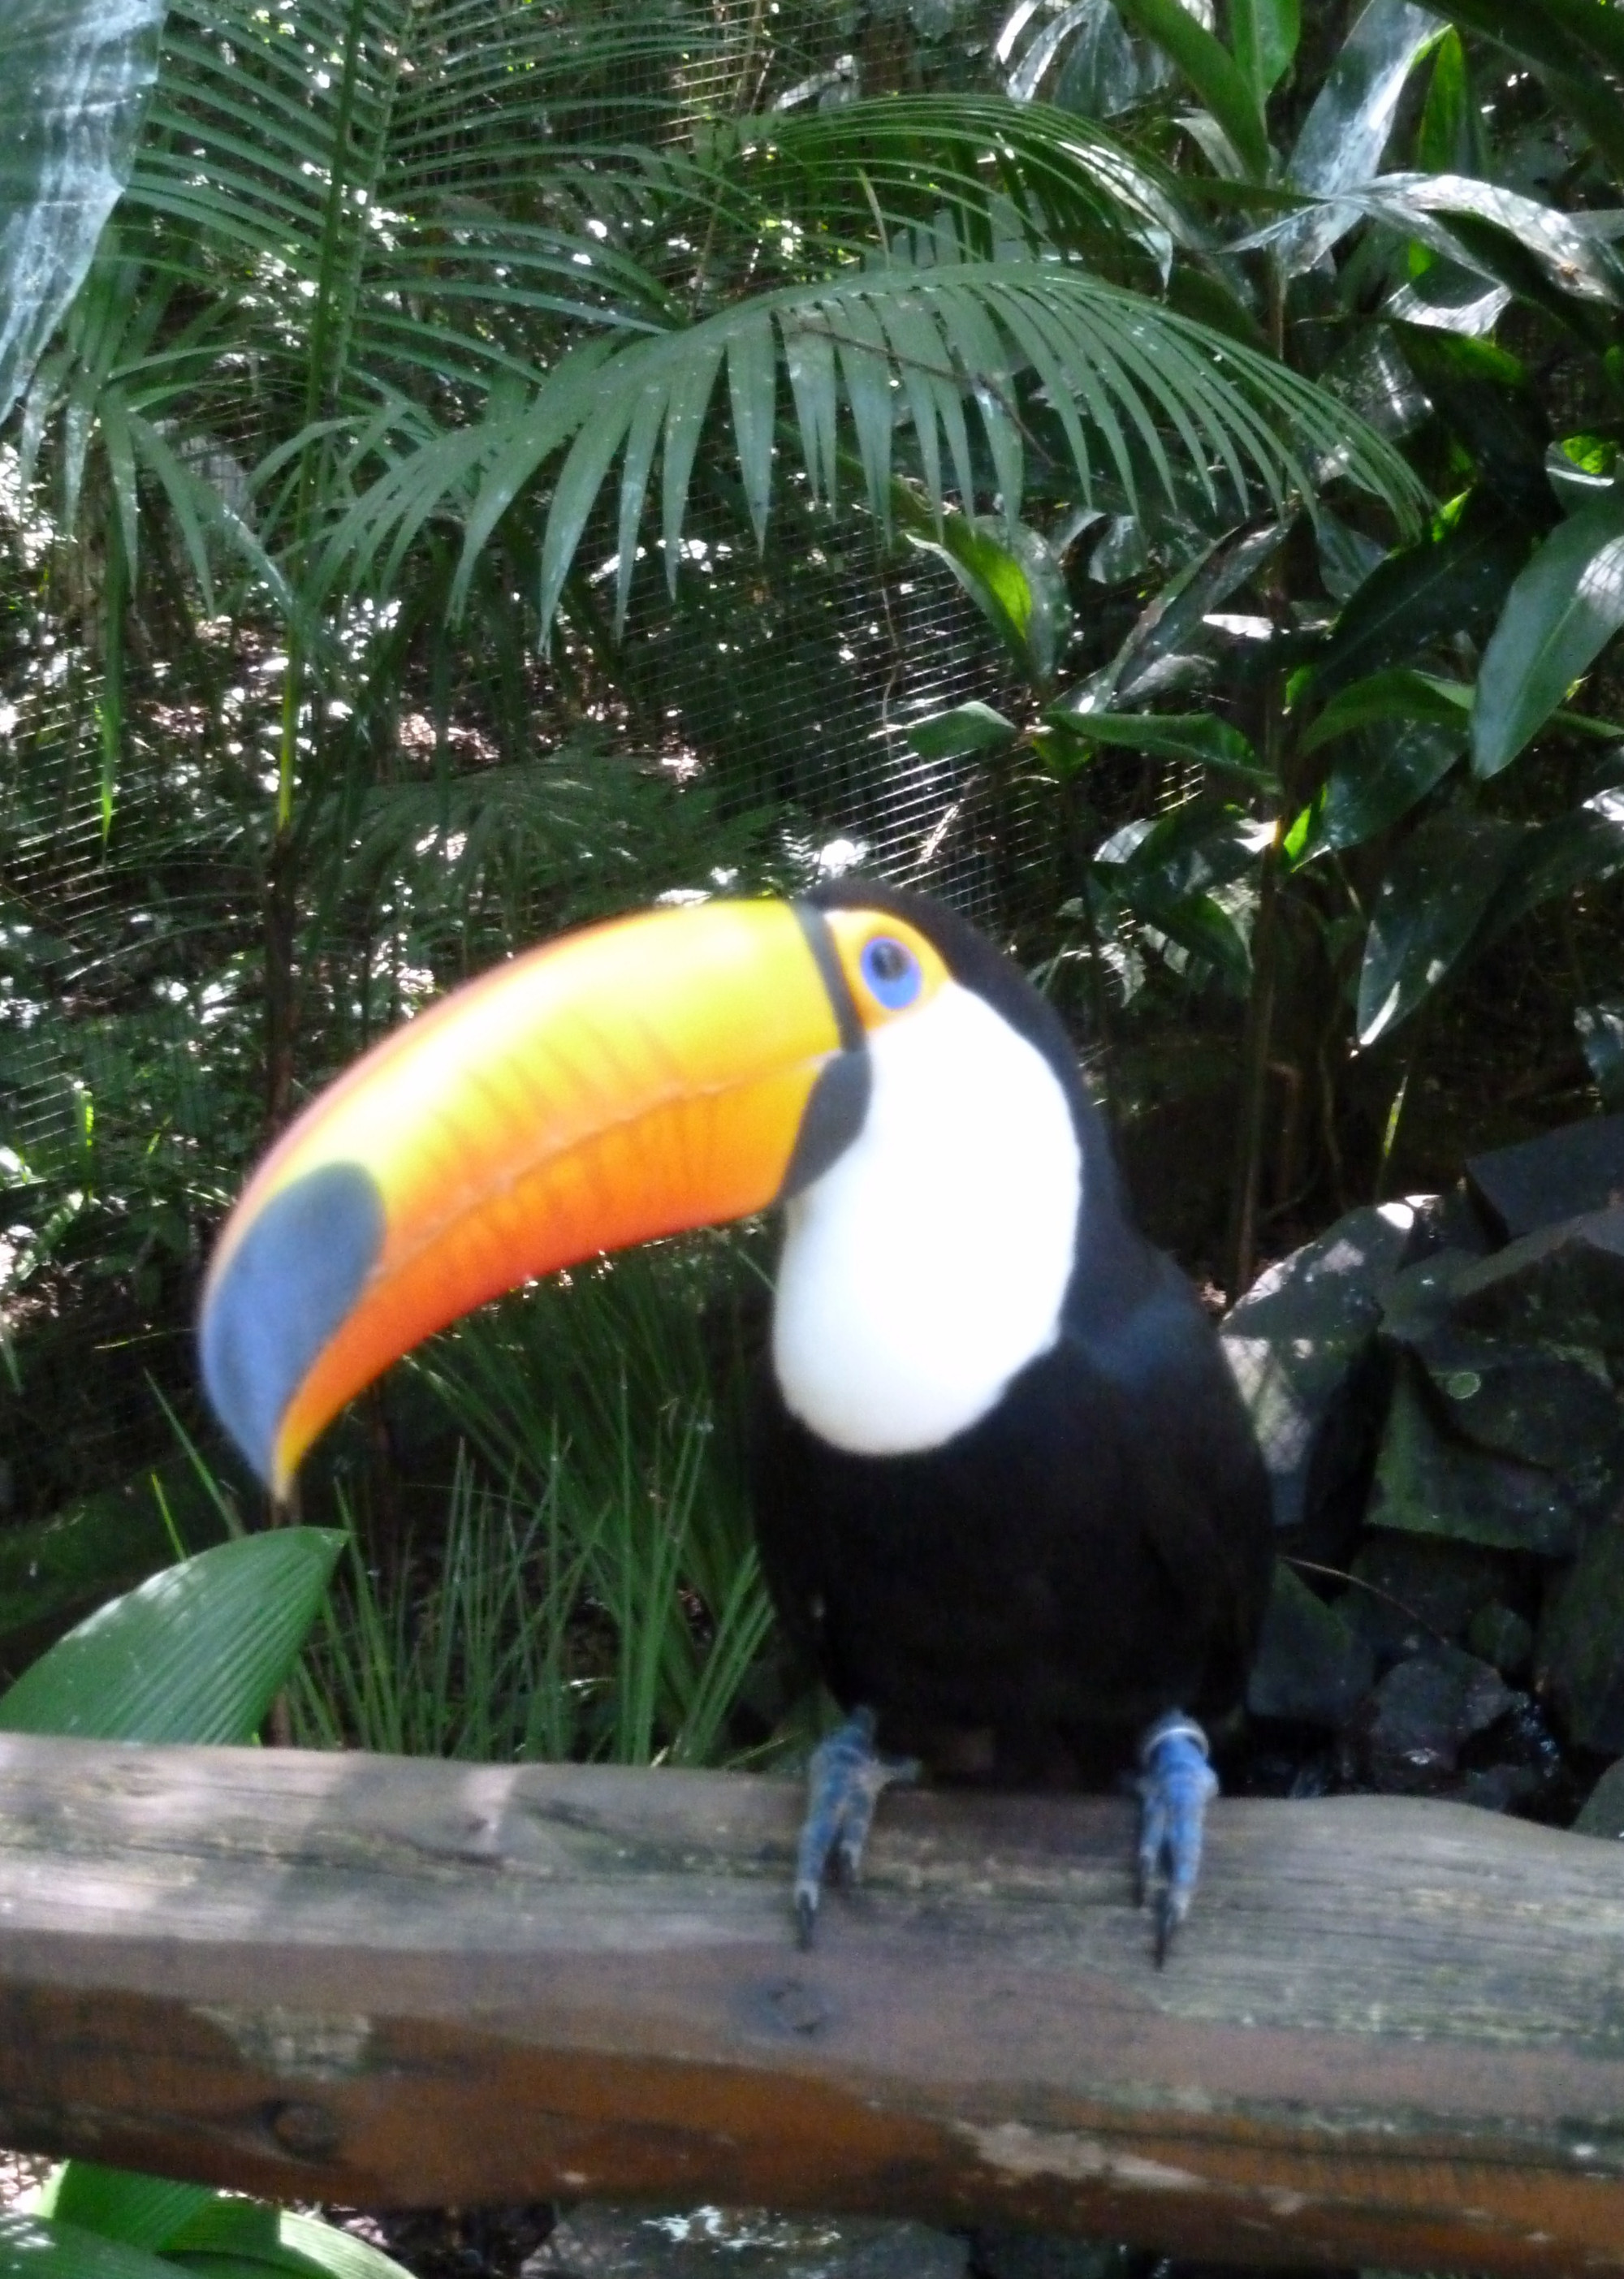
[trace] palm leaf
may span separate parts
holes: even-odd
[[[867,226],[874,199],[891,224],[934,225],[945,213],[966,257],[989,257],[1015,219],[1033,239],[1122,259],[1151,251],[1159,262],[1172,245],[1193,247],[1203,242],[1172,172],[1084,119],[1043,103],[1020,103],[997,96],[958,92],[876,99],[744,123],[727,170],[744,189],[770,200],[773,214],[812,218],[826,232],[847,220]]]
[[[873,509],[883,519],[898,408],[920,423],[920,460],[934,511],[943,510],[941,426],[964,508],[974,510],[967,447],[957,426],[964,396],[972,399],[1009,518],[1020,503],[1022,426],[1014,377],[1034,370],[1058,406],[1084,493],[1103,455],[1133,500],[1138,480],[1128,436],[1138,438],[1164,490],[1174,492],[1175,457],[1197,467],[1212,492],[1262,490],[1274,505],[1312,494],[1317,463],[1379,496],[1408,527],[1424,495],[1404,461],[1348,409],[1274,361],[1159,305],[1057,262],[890,265],[762,295],[677,333],[612,349],[546,382],[522,410],[432,442],[359,503],[335,535],[328,566],[364,564],[409,518],[459,510],[466,533],[453,601],[459,604],[494,524],[553,452],[565,449],[542,547],[541,613],[549,625],[598,496],[635,425],[635,480],[621,487],[621,607],[653,433],[662,442],[664,546],[668,578],[674,581],[694,453],[724,363],[745,491],[766,524],[762,438],[773,423],[778,357],[788,364],[804,469],[814,495],[830,486],[833,437],[843,402]]]

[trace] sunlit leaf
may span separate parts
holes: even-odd
[[[941,539],[909,533],[912,544],[943,562],[1006,645],[1017,664],[1035,685],[1043,688],[1051,680],[1071,631],[1071,610],[1060,564],[1039,533],[1020,524],[1009,528],[997,519],[944,517]]]
[[[1451,681],[1405,666],[1382,671],[1338,690],[1299,740],[1299,749],[1305,754],[1357,729],[1382,722],[1398,721],[1428,725],[1455,733],[1464,740],[1466,716],[1473,700],[1472,684]]]
[[[1146,713],[1123,714],[1093,711],[1081,714],[1054,710],[1049,715],[1051,723],[1081,740],[1175,760],[1190,760],[1250,784],[1266,787],[1274,781],[1271,772],[1263,766],[1249,740],[1235,726],[1211,713],[1181,715]]]
[[[1018,734],[1014,725],[995,709],[975,699],[964,704],[913,724],[907,731],[909,743],[923,757],[933,759],[961,757],[1007,747]]]
[[[1566,814],[1528,831],[1489,914],[1485,938],[1494,939],[1542,903],[1569,894],[1578,887],[1612,879],[1624,870],[1624,789],[1612,788],[1593,795]]]
[[[664,399],[662,499],[667,576],[675,577],[690,473],[714,384],[736,338],[750,334],[758,360],[763,324],[771,321],[787,359],[807,472],[820,490],[832,480],[841,394],[853,419],[872,505],[887,516],[892,428],[902,403],[923,424],[931,411],[944,428],[958,483],[972,480],[960,401],[974,403],[993,460],[1006,518],[1019,512],[1022,449],[1012,394],[1038,326],[1043,334],[1043,385],[1073,396],[1082,416],[1066,427],[1085,491],[1102,446],[1128,483],[1135,472],[1124,437],[1137,435],[1166,489],[1176,482],[1165,431],[1210,485],[1209,459],[1276,498],[1308,491],[1310,459],[1333,454],[1341,472],[1381,495],[1402,518],[1412,519],[1421,492],[1406,464],[1353,415],[1285,367],[1153,303],[1050,261],[889,267],[760,295],[658,341],[645,339],[566,366],[522,409],[432,443],[358,501],[330,545],[328,575],[398,549],[394,526],[419,527],[437,507],[462,503],[472,471],[480,472],[479,503],[470,519],[453,597],[459,602],[496,517],[551,452],[568,447],[543,545],[543,617],[549,619],[587,520],[591,495],[629,434],[647,450],[647,426],[634,429],[638,405]],[[920,387],[893,386],[899,363],[913,365]],[[927,480],[939,473],[940,454],[921,451]],[[630,551],[624,517],[618,547],[623,564]],[[902,308],[902,330],[886,319]]]
[[[1117,0],[1121,14],[1162,46],[1217,119],[1254,180],[1266,179],[1269,170],[1269,150],[1258,94],[1226,48],[1177,0]]]
[[[142,108],[156,75],[165,0],[8,0],[0,15],[0,420],[5,418],[89,269],[100,234],[128,178]]]
[[[1300,34],[1300,0],[1230,0],[1229,25],[1235,61],[1259,109],[1293,63]]]
[[[218,2272],[237,2267],[272,2278],[278,2273],[301,2279],[411,2279],[403,2266],[368,2242],[311,2216],[246,2198],[215,2196],[195,2214],[173,2242],[173,2252],[181,2269]]]
[[[1528,554],[1528,534],[1500,515],[1496,501],[1474,492],[1462,511],[1426,539],[1390,555],[1348,600],[1315,669],[1314,687],[1322,695],[1412,654],[1430,641],[1464,632],[1483,636]]]
[[[1512,587],[1481,665],[1472,720],[1473,767],[1479,776],[1490,777],[1510,764],[1561,704],[1571,684],[1587,671],[1624,623],[1624,497],[1611,495],[1558,524]]]
[[[219,2197],[211,2188],[112,2168],[89,2160],[71,2160],[57,2169],[42,2188],[37,2206],[40,2214],[79,2226],[103,2237],[156,2252],[170,2244],[186,2221]]]
[[[1336,758],[1313,805],[1304,847],[1290,851],[1312,854],[1360,845],[1397,823],[1443,782],[1464,755],[1466,741],[1465,715],[1458,711],[1451,721],[1406,721],[1378,736],[1366,734]]]
[[[175,2266],[143,2250],[108,2240],[73,2224],[58,2224],[39,2215],[10,2212],[0,2214],[0,2279],[175,2279]]]
[[[1286,169],[1289,181],[1328,200],[1377,173],[1411,70],[1440,33],[1437,17],[1408,0],[1369,0],[1332,61],[1300,130]],[[1347,215],[1335,206],[1294,219],[1279,232],[1278,250],[1289,272],[1311,269],[1349,226]]]
[[[1356,1019],[1359,1043],[1368,1047],[1399,1025],[1452,973],[1466,952],[1522,848],[1526,831],[1514,824],[1454,806],[1424,820],[1398,852],[1382,884],[1368,933],[1358,982]]]
[[[94,1738],[161,1742],[244,1743],[253,1738],[290,1669],[321,1601],[343,1539],[331,1532],[296,1527],[228,1541],[169,1569],[104,1606],[50,1647],[0,1698],[0,1730],[65,1734]]]

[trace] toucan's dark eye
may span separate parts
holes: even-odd
[[[922,974],[917,959],[903,942],[892,937],[881,935],[870,939],[862,948],[860,963],[864,980],[880,1003],[890,1010],[901,1009],[912,1002],[921,988]]]

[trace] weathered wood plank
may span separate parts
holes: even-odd
[[[864,1892],[831,1900],[816,1953],[794,1951],[786,1897],[800,1793],[793,1784],[731,1776],[457,1766],[271,1751],[143,1750],[0,1735],[0,2140],[292,2196],[376,2204],[591,2196],[855,2209],[1068,2228],[1228,2257],[1550,2274],[1624,2269],[1624,1860],[1616,1847],[1459,1808],[1377,1799],[1217,1807],[1198,1908],[1167,1969],[1158,1974],[1129,1890],[1130,1810],[1119,1801],[892,1793],[885,1799]]]

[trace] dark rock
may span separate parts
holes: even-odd
[[[989,2229],[976,2231],[972,2237],[971,2260],[978,2279],[1129,2279],[1135,2265],[1132,2252],[1120,2244],[1092,2241],[1064,2235]]]
[[[1387,1280],[1381,1292],[1382,1332],[1387,1339],[1408,1345],[1436,1332],[1448,1320],[1456,1279],[1462,1272],[1480,1262],[1482,1253],[1446,1246],[1405,1265]]]
[[[1613,1839],[1624,1838],[1624,1757],[1607,1767],[1587,1798],[1573,1824],[1574,1832]]]
[[[1282,1560],[1276,1562],[1271,1598],[1248,1687],[1247,1707],[1254,1715],[1335,1729],[1342,1726],[1370,1688],[1375,1675],[1375,1655],[1367,1642],[1349,1628],[1335,1609],[1322,1602]]]
[[[1502,1237],[1489,1227],[1463,1184],[1442,1193],[1405,1198],[1416,1213],[1411,1237],[1401,1262],[1402,1269],[1421,1262],[1447,1248],[1465,1258],[1481,1256],[1499,1247]]]
[[[1532,1803],[1543,1787],[1539,1775],[1529,1768],[1506,1763],[1497,1763],[1482,1769],[1474,1769],[1465,1773],[1447,1792],[1449,1799],[1493,1812],[1513,1812]]]
[[[1386,1790],[1400,1792],[1433,1792],[1455,1772],[1463,1745],[1505,1714],[1517,1698],[1491,1667],[1456,1647],[1435,1647],[1397,1664],[1376,1686],[1361,1720],[1359,1736],[1369,1776]]]
[[[1220,1330],[1233,1371],[1253,1416],[1273,1485],[1276,1525],[1298,1529],[1349,1481],[1364,1477],[1380,1406],[1368,1380],[1375,1331],[1382,1312],[1381,1292],[1402,1262],[1414,1231],[1415,1206],[1395,1203],[1351,1211],[1318,1239],[1271,1267],[1229,1312]]]
[[[1385,1662],[1421,1650],[1429,1644],[1460,1642],[1475,1612],[1491,1601],[1505,1585],[1499,1559],[1470,1545],[1400,1532],[1372,1532],[1362,1544],[1349,1569],[1355,1586],[1336,1603],[1351,1626]]]
[[[1471,1158],[1466,1167],[1471,1188],[1507,1238],[1515,1239],[1582,1215],[1624,1205],[1624,1115],[1590,1116],[1526,1142]]]
[[[1549,1470],[1495,1454],[1439,1426],[1424,1397],[1425,1378],[1413,1359],[1405,1354],[1397,1379],[1379,1453],[1368,1512],[1370,1525],[1559,1557],[1571,1554],[1581,1533],[1579,1512],[1559,1477]]]
[[[919,2223],[843,2216],[821,2218],[704,2206],[673,2215],[583,2202],[562,2217],[549,2240],[522,2265],[520,2279],[721,2279],[724,2273],[743,2279],[964,2279],[970,2254],[966,2239]]]
[[[1541,1624],[1535,1658],[1538,1684],[1573,1741],[1582,1746],[1610,1753],[1624,1752],[1624,1524],[1617,1522],[1593,1530],[1568,1575],[1552,1593]]]
[[[1523,1237],[1487,1258],[1464,1267],[1453,1278],[1449,1301],[1452,1321],[1461,1329],[1568,1349],[1597,1349],[1612,1360],[1624,1360],[1624,1207],[1572,1219]]]
[[[1464,1635],[1467,1649],[1509,1677],[1520,1674],[1530,1664],[1534,1646],[1533,1626],[1515,1611],[1497,1600],[1482,1607],[1474,1614]]]
[[[1411,1349],[1425,1370],[1448,1423],[1462,1436],[1493,1452],[1558,1472],[1580,1508],[1611,1509],[1624,1477],[1624,1411],[1601,1353],[1576,1348],[1557,1349],[1483,1339],[1443,1326],[1414,1343]]]

